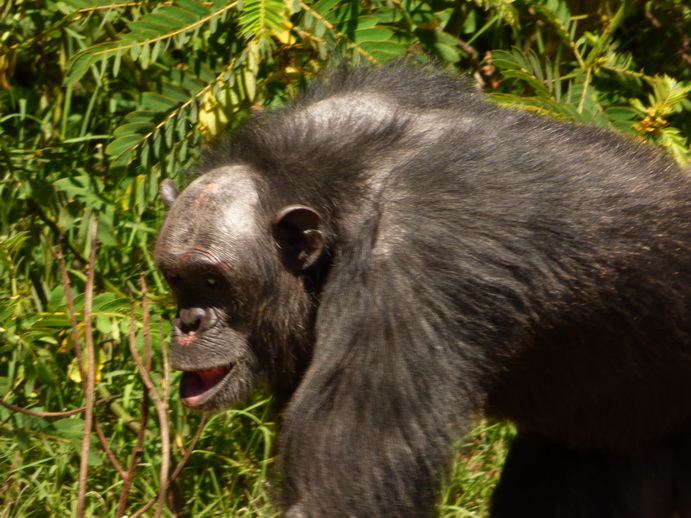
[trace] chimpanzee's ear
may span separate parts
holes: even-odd
[[[174,181],[166,179],[161,182],[159,190],[160,192],[160,196],[166,208],[170,209],[178,195],[179,195],[179,191]]]
[[[319,214],[312,208],[300,205],[290,205],[281,209],[276,215],[273,222],[273,236],[281,252],[281,258],[288,266],[301,270],[306,269],[315,263],[324,250],[325,246],[323,234],[319,229],[321,220]]]

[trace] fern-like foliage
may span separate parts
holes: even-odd
[[[161,5],[152,12],[128,24],[128,31],[119,35],[117,39],[92,46],[72,56],[68,63],[67,83],[72,83],[80,79],[89,68],[102,61],[113,60],[112,73],[117,77],[123,56],[128,55],[144,69],[148,68],[150,64],[157,61],[163,51],[168,49],[171,44],[180,49],[184,49],[190,38],[198,35],[198,31],[207,23],[215,25],[227,15],[228,11],[235,7],[235,3],[212,3],[213,9],[209,9],[206,4],[193,0],[176,0],[175,5]],[[70,0],[72,4],[81,11],[104,10],[116,7],[120,4],[106,3],[95,5],[87,0]]]
[[[100,76],[108,65],[112,76],[117,76],[125,59],[145,70],[165,58],[173,48],[185,53],[190,43],[201,50],[200,39],[228,39],[224,32],[234,34],[231,40],[237,49],[226,64],[189,60],[184,64],[178,81],[164,84],[159,91],[142,93],[138,108],[124,119],[106,150],[111,159],[111,170],[118,171],[134,165],[150,170],[173,171],[189,158],[190,144],[219,133],[225,126],[242,120],[253,103],[260,101],[261,82],[271,78],[261,68],[279,48],[284,53],[292,49],[312,48],[318,58],[326,59],[335,53],[377,63],[404,53],[415,37],[430,51],[450,62],[460,60],[461,53],[452,36],[429,25],[435,19],[424,3],[414,0],[405,0],[394,11],[385,3],[363,3],[357,0],[319,0],[312,3],[302,0],[286,3],[279,0],[246,0],[238,2],[187,0],[176,0],[172,3],[159,5],[131,20],[117,38],[88,47],[72,56],[68,64],[67,83],[75,82],[90,70]],[[529,0],[530,7],[546,21],[557,36],[560,48],[553,63],[549,56],[542,57],[534,50],[497,50],[492,55],[492,62],[505,78],[528,89],[530,96],[496,92],[494,97],[502,103],[520,104],[531,110],[574,120],[610,125],[626,131],[637,131],[671,149],[677,158],[688,154],[680,148],[682,141],[671,128],[659,128],[640,105],[612,106],[610,102],[601,102],[597,75],[607,67],[626,71],[630,68],[608,42],[630,7],[629,0],[624,0],[600,33],[578,31],[580,17],[573,17],[566,0]],[[493,12],[515,30],[520,26],[516,2],[508,0],[475,0],[476,4]],[[97,0],[69,0],[79,13],[91,13],[127,5],[107,3],[99,4]],[[574,61],[566,66],[561,58],[570,54]],[[632,125],[636,118],[642,118],[637,125]]]
[[[403,53],[407,49],[397,37],[400,36],[393,29],[382,24],[375,8],[366,13],[363,3],[357,1],[321,0],[312,5],[300,1],[301,15],[298,31],[301,36],[312,44],[322,58],[326,58],[330,52],[338,51],[344,55],[349,52],[354,52],[361,57],[373,62],[380,62]]]
[[[275,38],[286,29],[284,25],[288,17],[286,4],[280,0],[245,0],[241,6],[238,20],[242,35],[246,38],[250,45],[257,45],[259,50],[262,54],[267,55],[272,51],[275,45]]]
[[[668,76],[664,75],[650,79],[654,91],[648,95],[647,107],[640,99],[631,99],[631,105],[643,119],[633,125],[639,132],[643,132],[658,144],[670,150],[679,163],[691,163],[691,156],[686,139],[677,128],[669,127],[669,116],[683,110],[683,104],[691,93],[691,83],[681,83]]]
[[[518,12],[515,6],[516,0],[473,0],[475,4],[485,9],[495,12],[498,17],[514,29],[519,29],[519,17]]]
[[[521,91],[519,95],[513,87],[510,92],[497,92],[492,95],[499,103],[518,105],[535,112],[576,121],[614,127],[622,132],[637,134],[669,150],[678,162],[687,164],[691,155],[687,141],[676,127],[668,127],[668,116],[688,108],[686,101],[691,90],[688,84],[682,84],[664,76],[650,77],[632,70],[634,63],[632,55],[617,53],[617,43],[612,41],[612,36],[623,21],[632,6],[628,0],[624,0],[598,33],[579,30],[578,22],[582,18],[573,16],[565,0],[534,0],[529,3],[551,26],[558,38],[559,45],[555,54],[557,61],[553,62],[549,56],[543,57],[533,50],[525,51],[515,47],[510,50],[495,50],[490,61],[513,86],[520,86]],[[640,98],[612,100],[612,81],[632,83],[638,88],[652,87],[653,91],[648,97],[647,106]],[[570,54],[572,61],[564,60]]]
[[[75,83],[89,71],[100,78],[109,67],[113,78],[121,72],[123,58],[144,70],[169,58],[170,51],[187,52],[190,45],[202,53],[204,40],[224,40],[236,49],[225,64],[192,59],[184,60],[179,74],[173,73],[173,81],[162,84],[159,91],[142,93],[138,106],[113,133],[113,140],[106,148],[112,172],[121,172],[130,167],[140,167],[150,173],[138,179],[153,184],[160,170],[172,173],[190,158],[189,152],[201,138],[217,135],[227,124],[236,124],[246,116],[246,112],[256,101],[259,82],[266,79],[259,67],[278,49],[303,48],[307,44],[322,58],[338,53],[343,56],[351,54],[372,62],[383,61],[404,52],[411,36],[404,29],[383,23],[377,12],[385,6],[365,8],[359,1],[321,0],[311,5],[297,1],[290,6],[280,0],[246,0],[239,2],[176,0],[172,3],[154,7],[152,11],[130,21],[125,29],[112,40],[88,47],[72,56],[68,64],[67,83]],[[80,0],[69,0],[80,13],[101,11],[127,5]]]

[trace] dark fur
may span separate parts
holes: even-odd
[[[662,517],[676,508],[682,516],[691,516],[688,485],[691,403],[691,186],[689,176],[655,150],[604,130],[564,123],[494,106],[463,82],[435,69],[398,63],[379,69],[340,70],[317,83],[287,109],[257,115],[224,146],[212,152],[201,172],[212,170],[176,199],[173,188],[164,189],[173,207],[159,238],[157,257],[183,308],[198,308],[212,328],[181,346],[186,329],[178,317],[172,345],[173,366],[187,371],[231,364],[233,383],[198,408],[219,408],[245,395],[262,377],[287,398],[280,443],[287,517],[413,517],[433,515],[440,475],[447,466],[452,441],[465,430],[470,415],[478,412],[516,422],[520,432],[496,496],[494,517]],[[320,238],[310,249],[320,251],[314,263],[304,262],[302,234],[276,214],[293,203],[308,207],[321,217],[318,230],[304,222],[304,231]],[[254,222],[257,230],[249,235],[215,223],[247,206],[241,223]],[[235,176],[256,182],[249,195],[215,183]],[[298,244],[277,241],[280,226],[295,234]],[[202,284],[210,274],[219,278],[210,289]]]

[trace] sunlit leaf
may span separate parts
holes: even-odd
[[[106,153],[112,156],[116,156],[120,155],[125,152],[130,150],[141,142],[143,138],[143,135],[137,134],[130,134],[119,138],[115,140],[108,145],[106,149]]]

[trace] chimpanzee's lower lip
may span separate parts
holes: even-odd
[[[183,403],[190,408],[198,408],[202,406],[211,399],[228,383],[232,369],[232,365],[206,369],[202,369],[195,371],[185,371],[180,382],[180,395]]]

